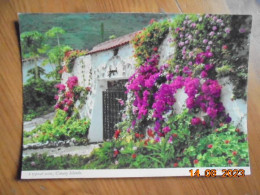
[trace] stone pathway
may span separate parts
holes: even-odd
[[[99,144],[88,144],[90,145],[82,146],[76,146],[64,147],[50,148],[36,149],[32,149],[24,150],[23,153],[23,157],[30,156],[34,153],[40,154],[47,153],[48,155],[52,155],[56,157],[58,156],[69,155],[67,154],[74,155],[86,155],[86,156],[90,155],[94,148],[99,148]]]
[[[55,114],[55,112],[51,112],[51,113],[44,115],[40,117],[34,119],[30,121],[24,121],[23,126],[24,124],[23,128],[24,126],[24,131],[30,131],[36,128],[36,126],[37,126],[44,123],[44,122],[48,120],[52,120],[54,118]]]

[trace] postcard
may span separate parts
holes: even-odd
[[[247,15],[178,14],[122,13],[75,13],[73,14],[19,14],[20,39],[23,76],[23,143],[21,179],[89,178],[190,176],[195,177],[205,176],[210,177],[242,177],[250,174],[249,152],[247,134],[247,89],[249,48],[252,17]]]

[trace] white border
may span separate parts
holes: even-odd
[[[221,176],[223,174],[222,171],[224,169],[245,169],[245,175],[250,175],[251,173],[250,167],[206,167],[200,168],[192,167],[190,168],[162,168],[140,169],[111,169],[89,170],[59,170],[25,171],[21,171],[21,179],[51,179],[74,178],[117,178],[130,177],[128,178],[137,177],[160,177],[183,176],[191,176],[189,170],[193,169],[194,173],[198,168],[200,172],[200,176],[205,176],[205,169],[216,169],[217,176]]]

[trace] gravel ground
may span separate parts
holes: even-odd
[[[57,156],[68,155],[68,154],[73,155],[86,155],[86,156],[90,155],[94,148],[99,148],[99,144],[89,144],[91,145],[83,146],[78,146],[64,147],[50,148],[36,149],[32,149],[24,150],[23,153],[23,157],[30,156],[34,153],[41,154],[46,153],[49,155]]]
[[[55,114],[55,112],[53,112],[48,114],[47,114],[40,117],[36,118],[31,121],[24,121],[23,126],[24,131],[29,131],[33,130],[37,126],[43,123],[48,120],[52,120],[54,118]]]

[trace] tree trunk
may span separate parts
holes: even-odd
[[[34,58],[35,68],[35,79],[37,80],[39,77],[38,67],[37,62],[37,58]]]

